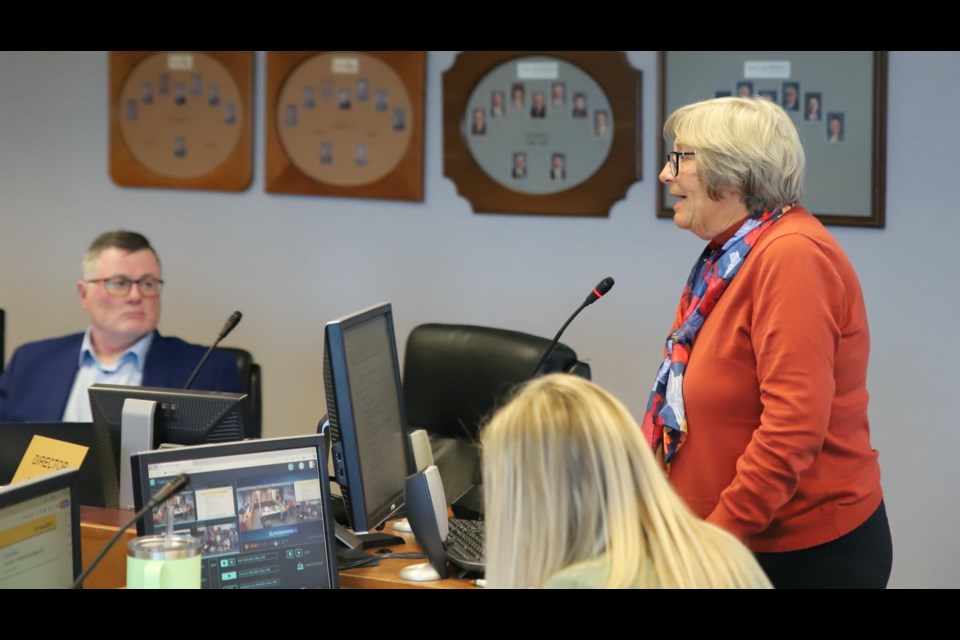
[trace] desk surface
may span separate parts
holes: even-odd
[[[81,526],[81,553],[84,569],[101,551],[109,540],[133,515],[132,511],[80,506]],[[130,540],[136,537],[136,529],[127,529],[97,568],[85,579],[84,588],[120,588],[126,585],[126,561],[127,545]]]
[[[374,589],[454,589],[477,588],[471,580],[450,578],[442,580],[423,582],[413,582],[399,578],[399,573],[404,567],[427,562],[426,558],[420,559],[381,558],[378,566],[349,569],[340,571],[341,588]],[[406,542],[402,545],[384,547],[395,553],[418,553],[422,551],[412,533],[394,532],[388,523],[386,532],[401,536]],[[368,549],[364,551],[371,555],[377,555],[378,549]],[[451,575],[453,575],[455,567],[451,567]]]
[[[399,571],[406,566],[426,562],[421,560],[382,558],[379,566],[349,569],[340,572],[341,587],[360,589],[437,588],[476,588],[470,580],[452,579],[418,583],[399,578]],[[112,535],[132,517],[132,511],[85,507],[81,506],[82,559],[85,567],[101,550]],[[98,567],[85,581],[85,588],[120,588],[126,585],[126,550],[128,541],[136,536],[136,530],[128,529]],[[398,553],[410,553],[422,551],[411,533],[399,533],[407,541],[403,545],[388,547]],[[366,551],[374,555],[377,549]]]

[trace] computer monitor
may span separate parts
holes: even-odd
[[[235,441],[244,439],[244,417],[246,413],[247,394],[210,391],[187,390],[166,388],[95,384],[88,389],[94,425],[121,425],[124,404],[127,399],[155,401],[153,449],[163,444],[193,445]]]
[[[174,532],[196,535],[201,541],[202,563],[201,588],[221,589],[282,588],[336,588],[340,585],[330,512],[326,438],[320,434],[158,450],[134,454],[131,459],[136,509],[140,509],[168,482],[184,471],[190,477],[187,485],[165,504],[146,515],[138,524],[138,536],[165,533],[169,508],[172,512]]]
[[[77,496],[77,469],[67,469],[38,477],[0,489],[0,553],[2,557],[0,564],[0,589],[15,588],[69,588],[81,571],[81,549],[79,503]]]
[[[327,323],[325,330],[324,379],[335,475],[340,486],[351,527],[358,534],[366,533],[382,525],[402,509],[405,479],[414,471],[413,457],[408,439],[391,304],[382,303]]]
[[[147,387],[96,384],[88,387],[94,430],[120,431],[119,460],[119,492],[117,503],[107,505],[116,508],[127,509],[133,507],[133,491],[129,462],[130,456],[135,453],[156,448],[164,444],[191,445],[242,440],[244,436],[243,425],[247,409],[246,394]]]
[[[52,422],[17,422],[13,423],[0,423],[0,484],[6,484],[11,481],[34,436],[41,436],[86,447],[88,451],[79,469],[79,504],[88,506],[117,508],[119,503],[120,424],[95,427],[92,423]]]

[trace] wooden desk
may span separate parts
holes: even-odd
[[[80,506],[82,559],[84,569],[98,555],[109,540],[133,515],[132,511]],[[126,586],[126,568],[127,546],[130,540],[136,537],[136,529],[127,529],[97,568],[85,579],[84,588],[121,588]]]
[[[382,558],[378,566],[349,569],[340,572],[340,583],[342,588],[373,589],[471,589],[477,588],[472,581],[454,578],[425,582],[413,582],[399,578],[399,571],[407,566],[424,563],[426,559],[408,559]],[[412,533],[393,532],[389,523],[384,532],[397,535],[407,540],[404,545],[386,547],[397,553],[417,553],[422,551]],[[364,551],[371,555],[377,555],[378,549],[368,549]]]
[[[426,562],[426,559],[419,560],[383,558],[378,566],[345,570],[340,572],[340,587],[358,589],[414,589],[437,588],[453,589],[476,588],[471,581],[460,579],[450,579],[427,582],[413,582],[401,579],[398,574],[402,568],[411,565]],[[132,517],[133,511],[106,509],[81,506],[82,559],[85,567],[102,549],[111,536]],[[127,530],[97,568],[85,580],[85,588],[121,588],[126,586],[126,555],[128,542],[136,536],[136,529]],[[411,533],[397,533],[407,541],[404,545],[388,547],[398,553],[410,553],[422,551]],[[366,551],[375,556],[377,548]]]

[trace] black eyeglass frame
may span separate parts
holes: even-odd
[[[105,291],[110,295],[121,297],[128,295],[133,285],[136,285],[142,296],[147,297],[158,297],[164,282],[163,280],[152,276],[146,276],[137,280],[130,279],[123,276],[115,276],[110,278],[90,279],[84,280],[84,282],[91,283],[103,283]],[[140,285],[143,283],[152,283],[153,287],[146,290]]]
[[[673,176],[676,177],[679,173],[680,158],[687,157],[695,157],[696,153],[691,151],[684,152],[672,151],[667,154],[666,158],[666,162],[670,164]]]

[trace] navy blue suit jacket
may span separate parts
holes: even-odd
[[[84,333],[30,343],[22,346],[15,351],[8,366],[0,377],[0,421],[61,421],[78,367],[79,355]],[[152,387],[182,388],[208,347],[190,344],[178,338],[164,337],[156,331],[145,360],[142,385]],[[240,392],[241,388],[236,361],[230,354],[215,349],[190,388],[217,391]]]

